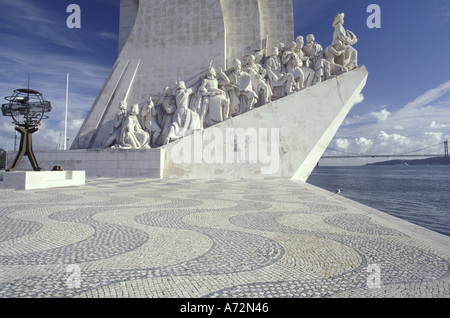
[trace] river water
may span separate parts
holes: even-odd
[[[309,178],[308,183],[333,192],[340,188],[342,197],[343,196],[391,215],[440,233],[450,236],[450,166],[437,165],[433,166],[413,166],[365,166],[343,167],[317,167]]]

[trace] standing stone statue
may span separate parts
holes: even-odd
[[[297,46],[296,42],[292,42],[288,44],[286,49],[283,54],[282,58],[282,62],[285,66],[286,72],[292,74],[295,80],[295,84],[296,92],[304,88],[304,81],[305,77],[301,67],[303,64],[298,55],[296,54],[295,49]]]
[[[115,145],[120,145],[122,127],[123,123],[125,120],[127,116],[127,103],[124,101],[120,102],[119,111],[115,117],[113,130],[111,134],[111,136],[106,143],[105,148],[116,147]]]
[[[276,97],[280,98],[293,93],[294,76],[292,74],[284,72],[282,63],[279,57],[279,52],[278,47],[273,47],[271,50],[271,55],[265,62],[265,67],[267,71],[268,81]]]
[[[307,44],[303,47],[303,51],[310,61],[310,66],[314,67],[316,65],[317,61],[323,58],[323,49],[321,45],[315,41],[315,37],[313,34],[309,34],[306,39],[307,39]]]
[[[246,57],[246,64],[245,71],[249,74],[251,78],[252,86],[253,91],[257,93],[259,97],[258,102],[259,100],[259,106],[269,103],[273,94],[271,88],[266,82],[265,77],[266,79],[267,72],[262,65],[256,62],[256,58],[253,54]]]
[[[155,106],[151,96],[150,97],[148,103],[142,108],[141,113],[142,121],[141,125],[143,129],[147,131],[150,135],[150,143],[151,147],[157,147],[156,141],[161,133],[161,129],[158,122],[158,110]]]
[[[323,48],[320,44],[315,41],[315,37],[312,33],[307,36],[307,43],[302,50],[309,59],[309,63],[314,70],[315,74],[314,75],[313,85],[325,81],[331,77],[330,70],[330,62],[326,60]]]
[[[177,108],[174,115],[173,121],[171,125],[170,130],[168,137],[167,143],[184,137],[197,130],[201,130],[200,119],[198,114],[190,109],[189,108],[190,96],[194,94],[194,90],[191,88],[186,88],[185,82],[181,81],[177,81],[177,90],[175,96]]]
[[[223,121],[231,117],[229,101],[226,92],[218,87],[231,83],[230,80],[223,70],[219,67],[220,80],[218,79],[217,74],[211,63],[207,74],[202,81],[196,95],[197,100],[195,108],[200,117],[200,123],[202,129]]]
[[[243,70],[241,61],[238,59],[233,59],[233,67],[228,77],[230,81],[230,85],[226,86],[230,95],[231,103],[231,108],[235,110],[234,114],[235,113],[241,114],[246,112],[252,109],[257,102],[259,96],[253,91],[251,78],[249,74]],[[237,108],[240,110],[236,112]]]
[[[298,36],[296,40],[296,45],[295,52],[302,63],[300,67],[304,75],[304,78],[303,87],[306,88],[312,85],[315,77],[315,72],[311,66],[310,63],[309,57],[305,54],[303,50],[304,44],[304,37],[302,36]]]
[[[345,29],[343,25],[344,23],[344,13],[340,13],[335,16],[333,26],[335,29],[333,37],[333,45],[338,41],[342,42],[345,48],[345,53],[338,59],[338,64],[346,67],[350,71],[358,66],[357,58],[358,60],[358,54],[356,50],[351,46],[358,42],[358,39],[353,32]]]
[[[174,114],[176,110],[176,105],[175,100],[170,88],[166,87],[164,90],[164,93],[161,99],[162,99],[160,106],[160,111],[158,112],[161,131],[159,138],[157,140],[157,144],[160,146],[167,144],[168,137],[173,120]]]

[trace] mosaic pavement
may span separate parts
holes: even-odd
[[[201,298],[378,297],[450,297],[450,238],[421,228],[304,183],[296,183],[288,180],[240,181],[134,180],[133,179],[88,179],[85,186],[44,190],[20,191],[0,190],[0,297],[67,297],[96,298],[100,297]]]

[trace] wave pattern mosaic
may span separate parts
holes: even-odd
[[[287,180],[246,181],[201,181],[109,179],[87,180],[85,187],[79,187],[21,192],[0,190],[0,297],[143,297],[172,298],[189,297],[198,298],[229,297],[234,298],[267,297],[441,297],[450,295],[449,255],[448,250],[433,247],[431,238],[427,243],[411,234],[412,225],[407,231],[378,212],[312,186]]]

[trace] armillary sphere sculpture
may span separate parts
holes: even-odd
[[[38,127],[41,123],[41,119],[47,119],[46,113],[50,112],[52,108],[50,102],[43,99],[42,95],[40,92],[30,89],[17,89],[12,96],[5,97],[5,99],[10,102],[2,105],[2,115],[12,117],[14,125],[16,125],[15,130],[21,134],[20,148],[12,165],[7,171],[15,171],[21,159],[22,159],[25,154],[29,159],[34,171],[40,171],[44,170],[39,167],[32,148],[32,134],[38,131]]]

